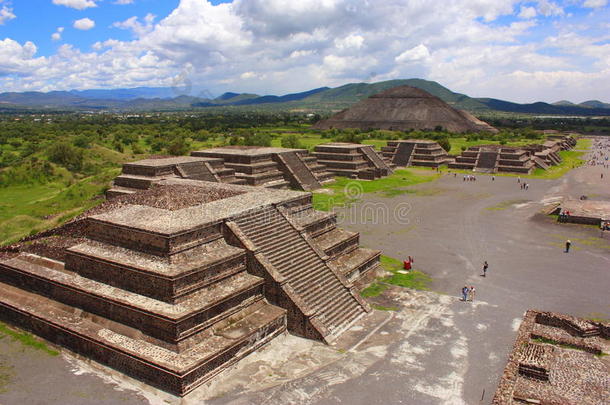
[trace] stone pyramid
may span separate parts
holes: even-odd
[[[406,85],[393,88],[377,94],[359,102],[350,108],[342,111],[327,119],[317,123],[314,127],[318,129],[338,129],[355,128],[364,130],[379,129],[404,131],[414,129],[422,130],[427,129],[432,130],[439,127],[451,132],[498,132],[495,128],[466,112],[455,109],[440,99],[420,89]]]

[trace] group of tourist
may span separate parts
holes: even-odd
[[[473,175],[464,175],[463,181],[476,181],[476,177]]]
[[[462,301],[469,301],[474,302],[476,290],[474,286],[470,286],[465,285],[462,289]]]
[[[520,186],[521,190],[528,190],[529,188],[529,184],[525,182],[522,182],[520,177],[521,176],[517,177],[517,182]]]

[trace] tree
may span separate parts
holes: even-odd
[[[447,138],[442,138],[437,141],[442,148],[447,152],[449,152],[451,149],[451,145],[449,139],[449,138],[445,137]]]
[[[298,136],[295,134],[290,134],[290,135],[283,137],[281,141],[281,146],[285,148],[300,149],[304,148],[300,141]]]
[[[83,151],[81,148],[75,147],[65,142],[58,142],[51,146],[48,152],[48,157],[51,162],[62,165],[71,171],[78,171],[82,168],[83,160]]]

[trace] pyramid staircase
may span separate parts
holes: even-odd
[[[259,262],[268,269],[266,275],[273,278],[284,291],[289,290],[289,299],[280,297],[276,298],[279,306],[289,305],[288,312],[288,328],[293,332],[307,337],[319,339],[329,342],[369,310],[368,305],[360,298],[356,289],[343,275],[327,263],[330,258],[305,234],[297,227],[289,212],[280,207],[270,206],[261,211],[232,219],[236,226],[236,233],[242,235],[243,242],[254,252],[261,256]]]
[[[297,152],[278,153],[276,158],[286,177],[288,177],[292,188],[301,189],[307,191],[315,190],[322,187],[322,185],[314,173]]]
[[[496,172],[499,156],[499,152],[496,150],[480,150],[477,162],[474,171],[477,172],[488,173],[492,173]]]

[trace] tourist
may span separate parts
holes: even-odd
[[[474,286],[470,286],[468,296],[469,294],[469,301],[474,302],[475,296],[476,291]]]
[[[483,271],[483,275],[481,276],[486,277],[486,272],[489,266],[488,267],[488,262],[486,261],[484,262]]]
[[[571,241],[569,240],[567,240],[565,244],[565,253],[569,253],[569,252],[571,245]]]
[[[495,176],[492,175],[492,181],[495,181]]]
[[[462,289],[462,295],[463,301],[467,301],[468,294],[469,290],[468,286],[465,285]]]
[[[517,182],[517,183],[521,183],[520,175],[519,177],[518,175]]]

